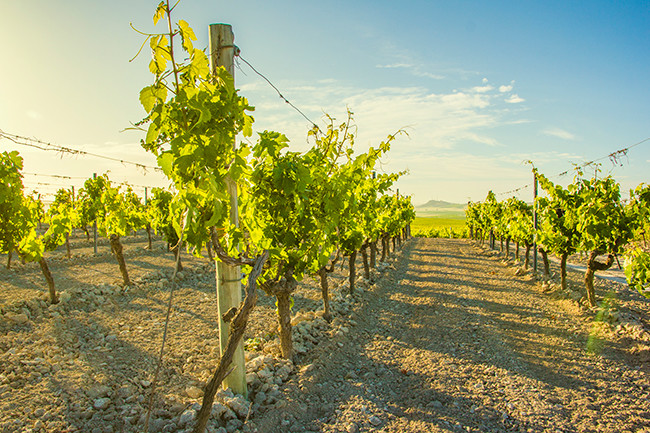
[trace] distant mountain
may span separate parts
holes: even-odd
[[[465,204],[452,203],[444,201],[436,200],[431,200],[426,203],[419,205],[415,206],[416,209],[425,208],[435,208],[456,209],[460,209],[464,210],[467,205]]]
[[[449,202],[437,200],[431,200],[421,205],[415,206],[416,215],[422,217],[433,217],[456,218],[464,219],[465,215],[466,204],[451,203]]]

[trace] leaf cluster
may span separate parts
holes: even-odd
[[[203,248],[212,229],[216,230],[219,245],[231,256],[257,254],[267,249],[271,255],[262,280],[278,280],[289,275],[298,279],[325,266],[337,249],[349,253],[359,248],[369,239],[375,239],[382,233],[395,233],[415,216],[409,198],[384,196],[400,174],[373,176],[376,164],[389,149],[395,135],[362,154],[354,154],[355,129],[350,112],[346,121],[339,124],[329,115],[326,133],[315,127],[307,136],[315,142],[306,152],[290,151],[288,138],[280,132],[266,131],[259,133],[255,144],[234,146],[236,135],[251,136],[253,118],[249,115],[253,109],[235,88],[233,79],[224,68],[209,68],[205,53],[193,47],[194,31],[182,20],[173,25],[169,5],[161,1],[154,16],[154,24],[166,18],[168,30],[165,34],[146,34],[152,56],[150,68],[155,81],[140,92],[140,100],[147,114],[141,125],[148,125],[143,147],[157,156],[158,164],[173,182],[177,192],[166,207],[167,215],[177,215],[167,222],[158,208],[158,220],[169,229],[169,222],[198,253]],[[234,211],[228,191],[236,195],[239,203],[237,219],[233,220]],[[187,60],[179,63],[178,44],[178,37]],[[183,224],[176,222],[179,215],[185,215]]]

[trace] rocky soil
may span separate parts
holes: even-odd
[[[570,271],[569,291],[561,292],[557,279],[531,275],[512,260],[463,239],[412,239],[386,263],[380,263],[370,282],[362,280],[354,295],[349,295],[345,269],[339,269],[331,278],[334,318],[331,324],[321,319],[318,283],[306,279],[295,294],[293,325],[296,354],[292,362],[279,359],[274,300],[261,295],[246,335],[249,400],[221,390],[208,429],[215,432],[650,432],[650,303],[622,284],[599,280],[596,287],[604,308],[590,310],[582,304],[582,274]],[[104,245],[98,256],[91,256],[83,239],[74,244],[75,257],[66,260],[60,252],[48,257],[61,294],[61,303],[50,307],[44,300],[44,283],[37,266],[16,264],[13,270],[0,270],[0,432],[143,432],[163,330],[166,307],[172,285],[172,256],[157,239],[152,252],[144,249],[145,241],[141,238],[125,239],[126,260],[136,285],[122,289],[116,263]],[[162,371],[156,389],[150,425],[150,431],[173,432],[190,431],[206,383],[219,358],[213,262],[184,255],[185,271],[179,272]]]

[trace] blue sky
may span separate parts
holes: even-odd
[[[400,192],[413,195],[416,205],[435,198],[454,202],[483,199],[490,189],[504,193],[530,183],[530,167],[522,162],[530,159],[546,174],[553,175],[650,137],[650,3],[646,1],[488,1],[403,1],[239,1],[235,2],[182,0],[174,18],[189,21],[200,41],[194,46],[207,46],[207,25],[218,21],[232,24],[242,55],[279,87],[285,96],[317,122],[326,112],[342,120],[347,106],[355,113],[359,152],[404,127],[411,137],[398,138],[382,167],[386,171],[410,170],[399,183]],[[0,56],[0,131],[152,165],[156,162],[138,146],[138,132],[119,132],[145,115],[137,100],[139,89],[150,83],[147,51],[130,64],[143,39],[128,27],[130,22],[146,32],[154,29],[151,18],[157,2],[116,0],[111,2],[25,0],[0,2]],[[132,167],[88,157],[67,157],[19,146],[0,139],[0,150],[18,149],[25,158],[25,172],[86,177],[109,170],[111,179],[152,186],[165,184],[155,173],[143,173]],[[236,84],[255,107],[255,130],[275,129],[288,135],[295,149],[305,149],[308,123],[282,101],[271,88],[243,64],[236,72]],[[625,189],[650,180],[650,141],[631,149],[621,168],[603,160],[603,172],[613,174]],[[62,186],[83,182],[25,175],[25,184],[49,194]],[[518,196],[530,200],[531,190],[524,188]]]

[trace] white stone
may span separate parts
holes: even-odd
[[[286,381],[291,372],[291,368],[290,367],[285,365],[285,366],[280,367],[276,372],[276,376],[283,381]]]
[[[196,419],[197,413],[194,409],[186,409],[181,415],[179,421],[179,425],[183,427],[187,426],[188,424],[192,422]]]
[[[111,399],[107,397],[103,398],[101,398],[95,399],[93,403],[93,407],[98,410],[102,410],[107,409],[111,402]]]
[[[17,324],[23,324],[27,322],[28,322],[29,318],[26,314],[22,313],[19,314],[7,313],[4,316],[7,320]]]
[[[258,392],[256,395],[254,400],[256,404],[262,405],[265,401],[267,397],[265,393],[263,392]]]
[[[191,398],[193,399],[197,399],[203,396],[205,392],[201,389],[195,386],[190,386],[185,389],[185,393]]]
[[[350,423],[346,428],[346,432],[349,433],[358,433],[359,430],[357,425],[354,423]]]
[[[239,395],[231,399],[225,399],[225,404],[229,407],[241,418],[245,418],[248,414],[250,406],[250,402],[247,401]]]
[[[263,369],[257,372],[257,375],[262,382],[266,382],[270,377],[271,379],[272,373],[266,368]]]
[[[255,371],[257,370],[263,365],[264,361],[263,357],[259,356],[249,361],[246,366],[248,371]]]
[[[91,399],[97,399],[108,396],[111,390],[108,386],[102,385],[95,385],[87,390],[86,393]]]
[[[211,412],[212,416],[216,417],[220,417],[224,415],[229,409],[224,405],[220,403],[216,402],[215,402],[212,407]]]

